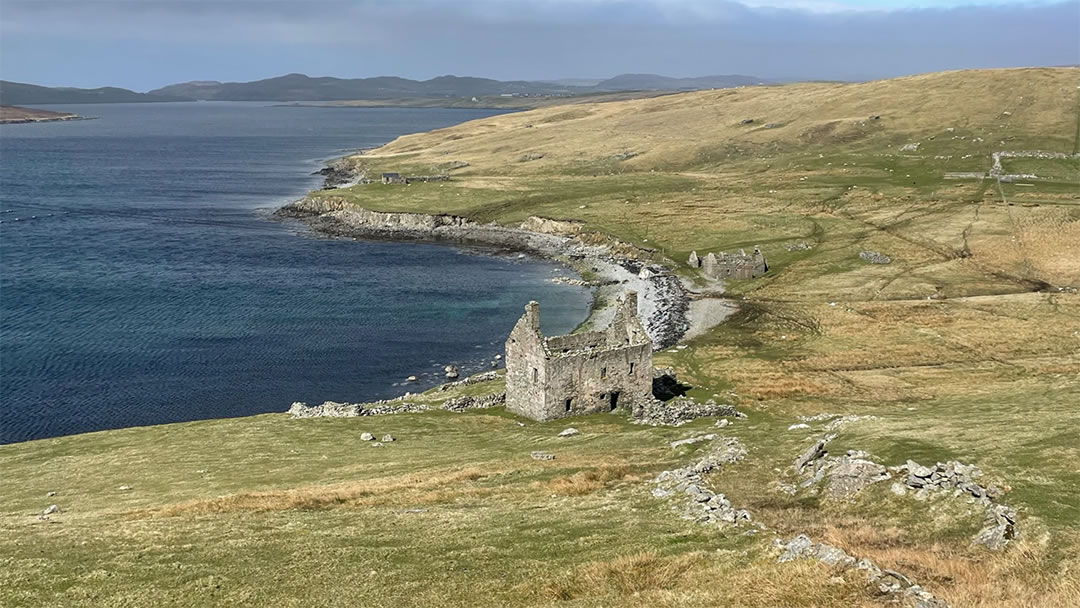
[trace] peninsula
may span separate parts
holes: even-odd
[[[58,112],[14,106],[0,106],[0,124],[10,124],[78,120],[84,118],[76,114],[70,113]]]

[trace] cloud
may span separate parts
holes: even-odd
[[[764,77],[860,79],[952,68],[1080,63],[1080,4],[1075,2],[920,8],[921,0],[405,0],[79,0],[0,0],[0,72],[4,78],[77,85],[110,84],[149,87],[187,79],[251,79],[293,71],[354,77],[387,74],[421,77],[450,73],[509,78],[596,77],[631,71],[686,75],[743,72]]]

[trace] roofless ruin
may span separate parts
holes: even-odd
[[[539,304],[533,300],[525,308],[525,312],[513,329],[506,343],[506,406],[509,411],[539,421],[614,410],[618,406],[643,404],[652,399],[652,342],[637,316],[637,294],[629,291],[620,298],[613,321],[606,330],[549,337],[544,337],[540,330]]]

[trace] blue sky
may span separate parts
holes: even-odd
[[[0,0],[0,78],[58,86],[122,86],[140,91],[187,80],[251,80],[293,72],[344,77],[395,75],[421,79],[450,74],[510,79],[597,78],[628,72],[648,72],[679,76],[739,73],[774,79],[870,79],[945,69],[1080,64],[1080,0],[1015,2],[898,0],[101,0]]]

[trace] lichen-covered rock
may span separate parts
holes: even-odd
[[[832,440],[836,438],[836,434],[828,434],[818,440],[803,452],[793,463],[793,467],[796,472],[802,471],[806,467],[827,454],[826,447]]]
[[[871,461],[859,458],[851,458],[846,456],[839,459],[826,473],[828,480],[828,491],[832,496],[847,498],[852,496],[864,488],[872,484],[890,479],[891,475],[884,466]]]
[[[1015,510],[1003,504],[996,504],[987,509],[985,527],[976,534],[973,543],[985,546],[992,550],[1002,550],[1016,535],[1015,524],[1017,517]]]

